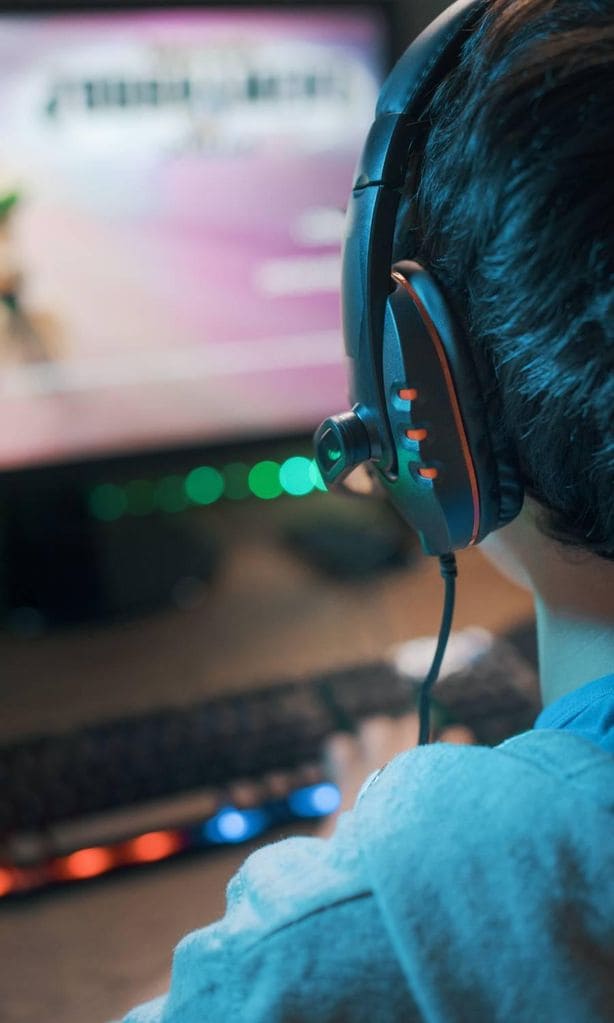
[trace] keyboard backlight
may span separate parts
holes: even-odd
[[[109,850],[101,847],[95,847],[78,851],[62,859],[59,863],[61,874],[68,879],[84,879],[99,875],[111,869],[114,863],[114,856]]]
[[[288,802],[293,812],[300,816],[311,817],[325,816],[334,812],[338,809],[341,801],[340,789],[332,783],[320,783],[294,791],[288,798]]]
[[[231,806],[227,806],[203,825],[202,833],[205,840],[221,843],[232,843],[245,841],[265,830],[270,822],[269,815],[263,809],[241,810]]]
[[[12,871],[4,868],[0,868],[0,897],[7,895],[14,889],[14,880]]]
[[[163,859],[179,851],[182,843],[179,835],[171,831],[158,831],[142,835],[128,843],[126,850],[130,858],[138,862],[152,862]]]

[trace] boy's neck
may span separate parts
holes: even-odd
[[[537,626],[540,686],[544,708],[566,694],[597,678],[614,673],[614,622],[583,615],[580,610],[552,608],[535,593],[534,597]]]

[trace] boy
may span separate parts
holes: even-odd
[[[418,261],[431,267],[450,296],[471,340],[489,362],[507,434],[516,452],[526,495],[520,515],[480,544],[488,557],[533,592],[538,630],[540,684],[545,708],[532,730],[493,749],[442,743],[415,749],[415,720],[369,722],[359,740],[335,739],[330,752],[351,811],[342,815],[331,838],[291,838],[254,852],[228,886],[228,910],[223,920],[182,940],[176,952],[169,995],[130,1013],[125,1023],[191,1023],[224,1019],[249,1023],[440,1021],[596,1023],[614,1019],[614,493],[613,159],[612,136],[614,25],[610,0],[492,0],[463,47],[462,59],[432,97],[416,220],[397,231],[397,259],[418,248]]]

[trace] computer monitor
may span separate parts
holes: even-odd
[[[188,521],[169,513],[213,500],[224,486],[223,505],[242,493],[267,499],[282,492],[281,461],[309,453],[308,436],[328,411],[347,400],[339,305],[340,259],[344,209],[357,157],[374,112],[378,89],[394,55],[394,0],[365,3],[148,3],[47,3],[0,5],[0,552],[0,620],[28,628],[130,613],[167,599],[179,577],[206,577],[213,562],[202,531],[192,543]],[[303,493],[318,485],[310,479],[288,490]]]
[[[215,5],[114,8],[3,10],[0,26],[0,472],[310,431],[328,411],[347,400],[339,305],[340,255],[344,208],[353,170],[390,57],[386,3],[337,5]]]

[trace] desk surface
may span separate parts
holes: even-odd
[[[386,573],[370,583],[349,584],[329,581],[284,550],[266,528],[239,530],[218,580],[199,606],[107,628],[86,628],[29,641],[1,637],[0,654],[5,680],[1,740],[43,727],[53,731],[120,713],[143,711],[168,702],[186,703],[212,695],[379,657],[393,644],[438,631],[444,589],[435,560],[419,557],[413,569]],[[172,949],[183,934],[223,916],[226,884],[252,849],[288,834],[309,834],[309,823],[285,829],[251,844],[116,877],[87,886],[43,896],[22,904],[0,907],[0,985],[5,1023],[100,1023],[117,1018],[131,1006],[166,990]],[[531,597],[501,577],[477,550],[459,553],[455,629],[477,624],[499,633],[533,614]]]

